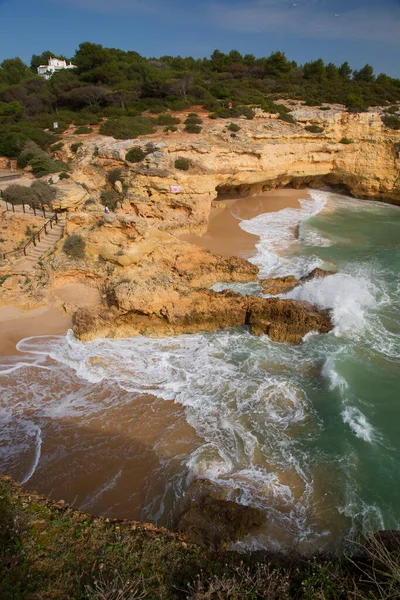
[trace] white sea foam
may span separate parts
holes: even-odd
[[[321,237],[317,238],[317,234],[307,233],[303,233],[301,227],[306,220],[322,211],[328,201],[329,193],[317,191],[310,191],[311,200],[299,200],[301,208],[297,209],[287,208],[274,213],[261,214],[254,218],[240,223],[240,227],[247,232],[258,236],[261,240],[256,244],[257,254],[249,260],[260,267],[260,278],[275,276],[282,276],[290,274],[300,277],[307,273],[314,268],[321,265],[321,260],[316,257],[303,258],[299,256],[287,258],[286,253],[289,247],[308,239],[310,243],[318,245],[328,245],[329,241]]]
[[[376,305],[377,289],[369,279],[340,273],[326,277],[313,279],[289,292],[285,297],[294,299],[307,301],[323,309],[332,309],[332,320],[335,326],[335,335],[352,335],[361,331],[365,328],[366,320],[366,309]]]
[[[335,355],[330,355],[325,362],[322,370],[322,374],[329,380],[330,384],[330,390],[339,389],[343,393],[348,389],[348,385],[344,377],[339,374],[335,369]]]
[[[30,468],[21,482],[23,484],[27,483],[31,478],[35,472],[40,460],[42,444],[41,428],[33,423],[31,423],[31,427],[27,428],[27,434],[34,438],[35,451],[34,458],[33,462]]]
[[[368,422],[364,414],[358,409],[354,407],[346,407],[342,413],[341,412],[344,423],[348,424],[357,437],[365,441],[369,442],[373,442],[375,439],[375,434],[373,426]]]
[[[308,282],[287,295],[331,309],[336,335],[307,336],[307,343],[298,348],[271,342],[266,336],[254,337],[242,329],[162,339],[97,340],[83,344],[70,333],[65,337],[28,338],[17,346],[26,356],[17,364],[3,363],[0,380],[6,384],[2,400],[7,409],[1,441],[13,449],[3,463],[15,465],[17,454],[33,466],[19,478],[31,476],[40,458],[40,441],[33,428],[28,436],[25,411],[30,413],[29,420],[40,429],[46,420],[76,419],[81,424],[108,422],[124,403],[130,404],[138,395],[148,394],[180,404],[201,442],[180,457],[181,463],[172,485],[174,490],[183,493],[190,478],[205,477],[221,485],[229,499],[259,507],[267,513],[271,529],[289,532],[293,541],[327,536],[327,527],[315,528],[314,511],[318,490],[314,469],[324,452],[317,443],[320,435],[331,435],[330,422],[345,422],[346,442],[367,448],[380,441],[380,436],[364,403],[353,395],[351,375],[345,365],[354,359],[354,347],[368,354],[375,343],[383,352],[395,354],[398,340],[395,325],[391,334],[387,336],[376,309],[391,302],[376,272],[361,264],[343,273]],[[262,275],[294,273],[300,277],[322,262],[318,256],[300,256],[302,245],[326,246],[331,242],[313,231],[308,220],[325,206],[331,194],[311,191],[312,200],[304,201],[300,210],[287,209],[241,223],[243,228],[259,235],[257,262],[262,266]],[[86,501],[91,507],[111,487],[120,485],[117,469],[117,475],[102,483]],[[317,391],[327,395],[334,417],[327,420],[317,409],[319,400]],[[160,518],[167,489],[153,503],[149,500],[146,510],[154,518]],[[24,441],[19,448],[12,434],[13,427]],[[26,374],[31,372],[35,369],[35,386],[26,381]],[[360,494],[357,489],[350,498],[356,507]],[[340,471],[340,476],[352,480],[354,473]],[[238,291],[249,294],[250,287],[239,284]],[[352,519],[356,512],[347,504],[346,512]],[[273,534],[265,538],[270,543],[278,543]],[[322,374],[330,385],[323,386]],[[369,443],[360,445],[355,437]],[[289,247],[297,249],[289,254]]]

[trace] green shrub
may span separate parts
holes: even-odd
[[[75,130],[74,134],[82,135],[84,134],[88,134],[93,132],[93,130],[91,127],[81,126]]]
[[[231,132],[230,137],[235,138],[237,137],[237,134],[236,133],[232,133]]]
[[[388,115],[383,115],[381,118],[385,126],[391,129],[396,130],[400,130],[400,119],[397,115],[391,114],[390,115],[386,114]]]
[[[228,125],[228,130],[232,131],[233,132],[237,132],[241,130],[240,126],[234,123],[230,123],[229,127]]]
[[[312,133],[322,133],[324,130],[324,128],[316,125],[307,125],[309,126],[305,126],[305,130]]]
[[[95,200],[92,198],[90,198],[85,201],[84,206],[85,207],[91,206],[96,204]]]
[[[323,111],[327,111],[332,109],[331,108],[330,106],[321,106],[320,105],[319,110]]]
[[[180,123],[180,119],[169,114],[160,114],[156,119],[156,124],[162,126],[175,125]]]
[[[120,199],[119,194],[114,190],[106,190],[102,191],[100,196],[100,200],[103,205],[103,206],[107,206],[110,210],[114,211],[116,208],[117,204]]]
[[[38,156],[34,156],[30,161],[30,165],[35,176],[38,178],[54,173],[57,173],[61,171],[68,171],[68,166],[60,161],[56,161],[50,158]]]
[[[341,138],[341,141],[340,139],[339,143],[344,144],[351,144],[353,143],[351,139],[344,137],[345,138]]]
[[[3,194],[6,199],[13,204],[17,205],[24,204],[29,204],[38,208],[44,205],[50,206],[56,195],[56,190],[46,182],[42,181],[34,181],[30,187],[13,184],[7,187]]]
[[[189,133],[193,133],[197,134],[201,133],[202,129],[200,126],[201,125],[195,124],[190,123],[185,125],[185,131]]]
[[[283,121],[289,123],[293,124],[297,122],[296,121],[294,117],[290,114],[280,114],[278,118]]]
[[[188,116],[188,117],[184,122],[185,125],[198,125],[202,124],[202,119],[200,118],[196,115],[197,116]],[[192,113],[191,113],[192,115],[194,114]]]
[[[384,109],[384,112],[389,114],[393,114],[397,115],[400,109],[400,107],[395,105],[393,106],[391,106]]]
[[[214,120],[219,118],[219,117],[218,113],[214,112],[208,115],[208,118]]]
[[[114,185],[116,181],[123,181],[123,177],[121,169],[113,169],[107,173],[107,179],[110,184]]]
[[[24,145],[24,147],[21,153],[17,159],[17,166],[20,168],[24,168],[29,165],[32,159],[36,157],[41,157],[50,158],[48,154],[34,142],[29,139]]]
[[[62,149],[64,144],[62,143],[64,142],[59,142],[51,146],[51,151],[54,152],[55,152]]]
[[[134,163],[138,163],[143,161],[147,154],[148,153],[144,152],[142,148],[138,147],[133,147],[126,153],[125,158],[128,161]]]
[[[174,163],[175,168],[180,169],[178,170],[188,171],[190,167],[190,162],[187,158],[181,157],[180,157],[176,159]]]
[[[61,172],[59,175],[60,180],[66,179],[70,178],[70,175],[66,172]]]
[[[82,236],[75,234],[66,238],[63,245],[63,250],[65,254],[70,257],[76,259],[83,259],[85,256],[85,248],[86,244]]]
[[[144,117],[121,117],[113,119],[109,119],[100,126],[100,133],[104,135],[112,136],[117,139],[134,139],[142,135],[147,135],[155,132],[154,121],[153,119]]]
[[[70,148],[73,153],[76,154],[78,150],[84,144],[81,142],[76,142],[71,144]]]
[[[178,131],[178,128],[177,127],[173,125],[168,125],[170,126],[166,126],[164,130],[166,132],[174,132]]]

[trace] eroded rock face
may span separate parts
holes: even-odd
[[[185,535],[190,541],[201,546],[210,547],[216,550],[242,538],[254,528],[261,525],[265,520],[265,515],[261,510],[235,503],[224,498],[224,492],[215,485],[204,480],[197,480],[192,483],[178,507],[178,514],[175,520],[174,528]]]
[[[275,278],[271,278],[260,281],[264,293],[270,295],[276,295],[286,293],[290,291],[296,287],[316,278],[326,277],[335,274],[335,271],[324,270],[319,268],[316,268],[305,276],[299,279],[295,278],[294,276],[290,276]]]

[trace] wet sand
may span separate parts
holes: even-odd
[[[206,233],[202,236],[187,234],[180,236],[183,240],[205,248],[214,253],[230,256],[236,256],[247,259],[256,254],[255,244],[257,243],[258,237],[244,231],[239,225],[241,220],[249,220],[263,213],[276,212],[286,208],[300,208],[299,199],[308,199],[308,190],[281,189],[265,192],[256,196],[249,197],[229,196],[219,198],[217,204],[225,204],[227,208],[212,207],[210,217],[209,226]]]
[[[12,356],[20,354],[15,346],[20,340],[26,337],[44,335],[56,335],[65,333],[72,325],[71,318],[63,314],[55,308],[45,306],[27,311],[14,307],[8,306],[0,308],[0,356]]]
[[[0,310],[0,356],[14,356],[19,354],[16,345],[21,339],[32,336],[65,334],[72,325],[71,317],[65,314],[61,309],[54,306],[43,306],[30,310],[23,310],[19,307],[9,306],[2,306]],[[92,306],[100,303],[100,296],[97,288],[91,288],[81,283],[68,283],[52,291],[55,304],[65,302],[79,305]]]

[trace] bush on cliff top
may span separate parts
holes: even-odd
[[[44,206],[51,206],[56,196],[56,189],[44,181],[34,181],[30,187],[13,184],[7,187],[3,193],[5,198],[14,205],[28,204],[37,208]]]
[[[66,238],[63,245],[63,250],[65,254],[74,259],[83,259],[85,256],[85,248],[86,244],[82,236],[75,234]]]
[[[385,126],[394,130],[400,130],[400,119],[397,115],[393,114],[382,115],[382,120]]]
[[[112,119],[109,119],[100,126],[100,134],[111,136],[117,139],[133,139],[143,135],[147,135],[155,132],[154,120],[153,118],[139,117],[120,117]]]

